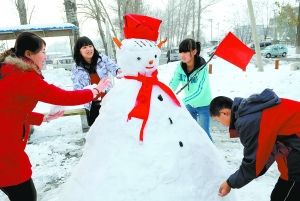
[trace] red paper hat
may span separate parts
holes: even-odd
[[[162,21],[158,19],[147,16],[134,14],[128,14],[124,16],[124,35],[126,39],[135,38],[145,39],[149,40],[156,41],[158,37],[158,30],[160,25]]]

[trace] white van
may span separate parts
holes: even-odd
[[[168,50],[167,55],[168,61],[166,62],[176,61],[180,60],[179,53],[179,49],[177,48],[173,48],[169,50]]]
[[[53,68],[64,68],[66,70],[71,70],[72,66],[74,62],[73,57],[69,56],[63,56],[65,57],[61,57],[53,59]]]

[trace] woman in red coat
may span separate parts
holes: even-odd
[[[32,174],[30,161],[24,150],[28,139],[29,129],[30,125],[39,125],[44,121],[48,121],[63,115],[60,113],[47,117],[42,114],[32,112],[38,101],[59,105],[80,105],[92,101],[99,93],[107,88],[109,84],[109,80],[103,80],[94,89],[89,89],[73,91],[67,91],[59,88],[44,81],[41,73],[41,69],[46,58],[45,51],[45,41],[37,35],[27,32],[23,32],[16,38],[15,47],[5,52],[0,55],[1,68],[0,73],[0,125],[0,189],[8,196],[11,201],[19,201],[23,200],[30,201],[36,201],[36,191],[31,176]]]

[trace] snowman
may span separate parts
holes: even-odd
[[[218,196],[219,185],[226,179],[229,174],[226,169],[226,164],[221,155],[204,132],[193,119],[186,109],[182,106],[170,88],[157,79],[157,69],[160,53],[160,49],[165,40],[157,44],[158,31],[161,21],[151,17],[133,14],[129,14],[124,17],[124,32],[125,38],[122,42],[115,38],[114,41],[118,47],[117,54],[117,61],[122,70],[124,77],[116,82],[115,86],[110,91],[103,100],[100,114],[86,136],[86,142],[82,157],[73,171],[71,176],[61,190],[60,200],[69,201],[204,201],[235,200],[233,192],[224,198]]]

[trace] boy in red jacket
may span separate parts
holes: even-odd
[[[244,147],[244,157],[238,170],[229,177],[226,181],[221,184],[219,191],[219,195],[223,197],[229,193],[232,188],[240,188],[247,184],[255,178],[264,174],[274,161],[276,160],[281,175],[276,184],[271,195],[271,201],[300,201],[300,106],[300,102],[286,99],[280,98],[270,89],[266,89],[260,94],[255,94],[246,99],[240,98],[236,98],[232,101],[229,97],[220,96],[213,99],[210,105],[210,113],[213,118],[224,125],[229,127],[229,132],[231,137],[239,137]]]

